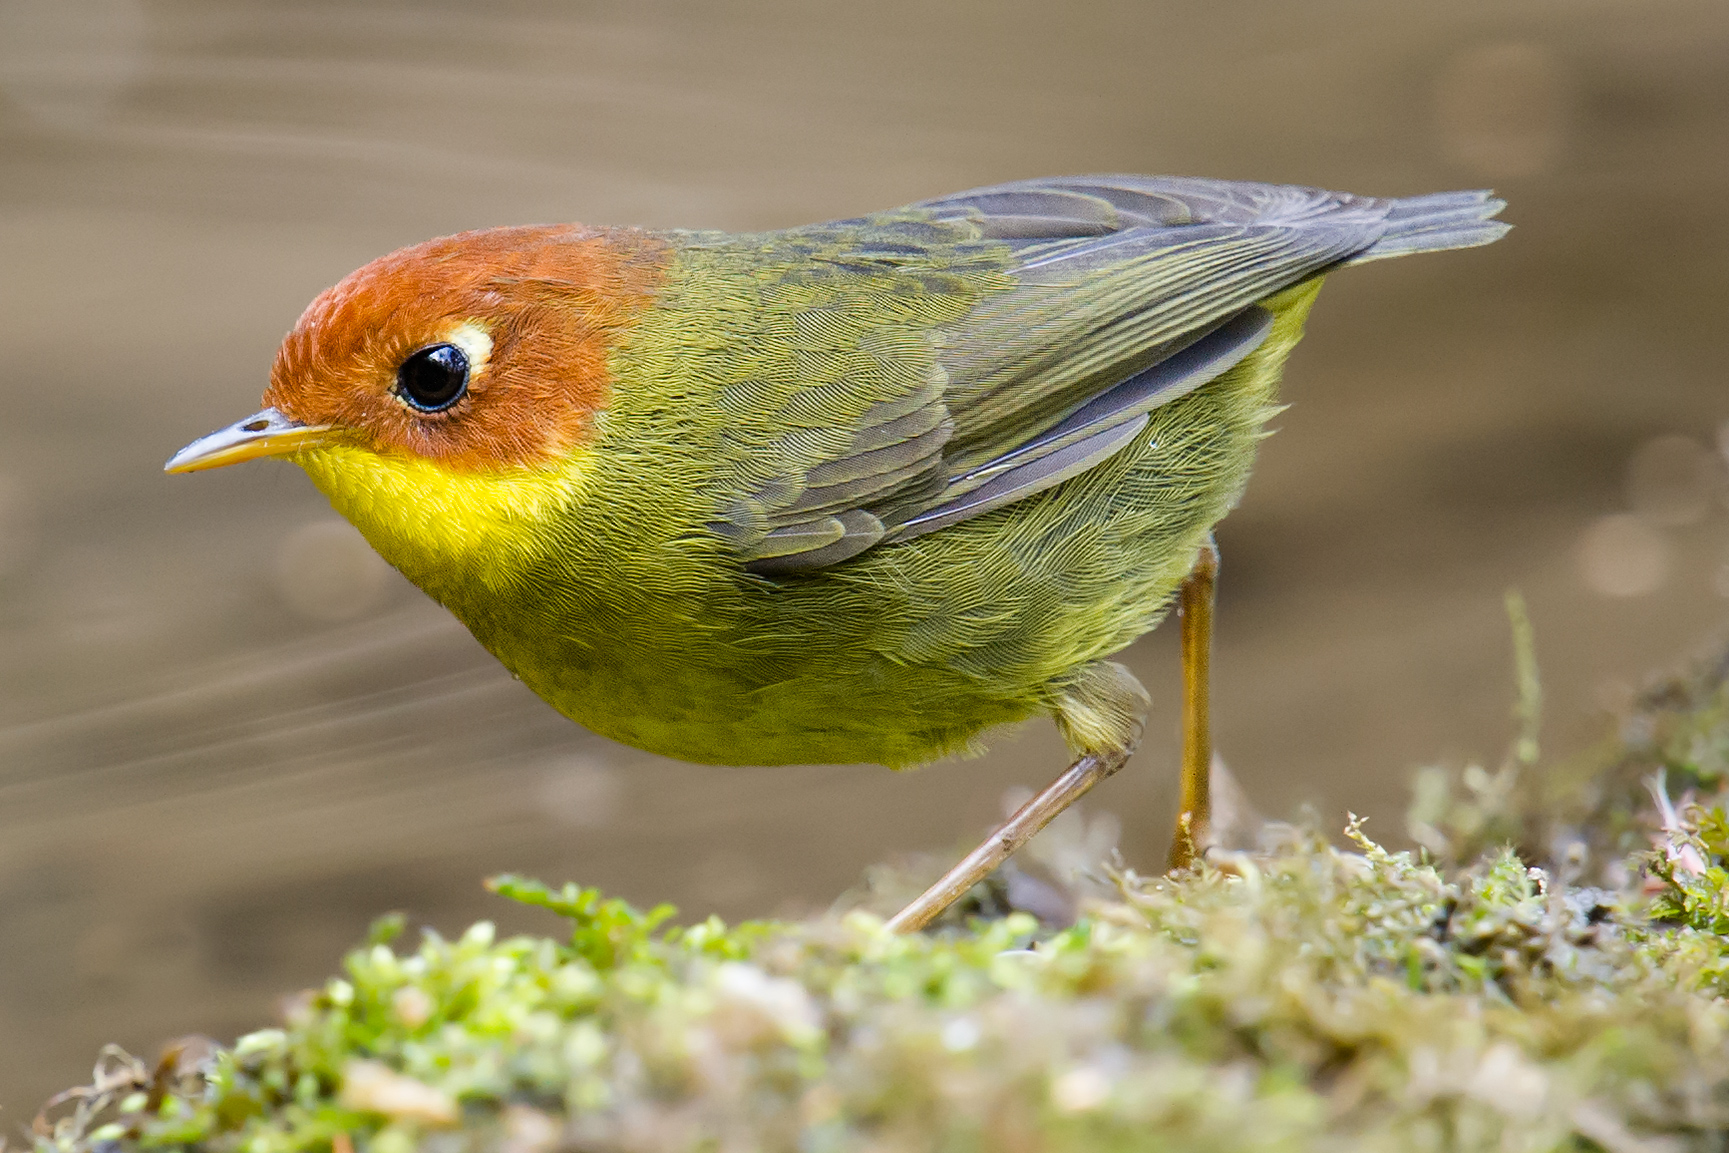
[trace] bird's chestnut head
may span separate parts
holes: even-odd
[[[429,241],[384,256],[350,275],[311,302],[278,351],[260,414],[187,447],[170,462],[170,471],[189,471],[264,455],[303,455],[323,446],[340,445],[414,457],[461,472],[534,469],[557,461],[588,439],[609,395],[608,353],[653,293],[665,255],[661,243],[642,231],[558,225],[496,228]]]
[[[534,466],[557,458],[587,437],[608,393],[607,352],[647,299],[659,261],[642,233],[626,230],[596,231],[570,225],[489,229],[428,242],[385,256],[354,273],[313,301],[279,349],[264,402],[297,423],[350,429],[376,449],[405,451],[461,469]]]
[[[519,565],[548,544],[531,526],[579,494],[587,453],[610,394],[609,354],[654,294],[666,258],[663,242],[635,229],[596,230],[567,225],[500,228],[434,240],[390,254],[355,272],[312,302],[278,351],[261,412],[186,446],[168,462],[168,472],[190,472],[269,455],[292,458],[389,561],[447,604],[471,589],[509,583]]]

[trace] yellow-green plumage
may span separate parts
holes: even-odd
[[[661,754],[711,763],[922,762],[968,746],[988,726],[1049,713],[1082,749],[1123,742],[1139,723],[1139,687],[1102,660],[1157,624],[1210,530],[1238,499],[1275,400],[1276,381],[1325,272],[1340,263],[1493,240],[1495,202],[1478,193],[1380,202],[1262,185],[1101,177],[1010,186],[853,221],[754,236],[665,233],[665,263],[649,304],[609,349],[610,390],[590,441],[552,465],[450,476],[349,444],[307,449],[296,458],[383,554],[456,614],[497,657],[560,711],[599,733]],[[968,473],[1036,440],[1089,403],[1259,303],[1272,327],[1218,376],[1186,384],[1115,426],[1133,437],[1060,482],[917,536],[918,517],[952,506],[983,480]]]

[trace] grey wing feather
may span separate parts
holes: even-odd
[[[962,326],[947,332],[940,359],[950,378],[944,399],[957,425],[944,456],[963,469],[979,465],[1013,446],[1014,436],[1036,434],[1097,394],[1182,349],[1210,327],[1275,292],[1356,253],[1380,236],[1365,225],[1327,220],[1302,227],[1233,224],[1134,229],[1101,238],[1038,246],[1022,251],[1016,288],[981,301]]]
[[[1510,231],[1511,225],[1490,218],[1504,207],[1504,202],[1484,191],[1433,194],[1393,201],[1387,217],[1387,231],[1375,244],[1346,260],[1347,265],[1414,253],[1480,246],[1494,242]]]
[[[880,541],[884,534],[884,525],[873,515],[858,508],[819,520],[775,530],[764,539],[769,547],[786,549],[783,553],[767,555],[760,548],[749,568],[760,575],[806,570],[838,563],[868,549]]]
[[[932,211],[941,221],[975,220],[983,235],[1014,241],[1059,239],[1101,235],[1138,228],[1163,228],[1208,223],[1295,225],[1322,216],[1380,223],[1384,234],[1346,264],[1408,253],[1477,246],[1498,240],[1511,226],[1491,219],[1506,206],[1488,190],[1457,191],[1396,199],[1364,197],[1306,187],[1183,177],[1105,175],[1023,181],[983,188],[921,202],[911,207]]]
[[[847,447],[787,486],[788,500],[764,499],[767,534],[743,552],[752,571],[780,574],[829,566],[872,547],[910,539],[1040,492],[1107,459],[1144,427],[1147,413],[1232,367],[1264,339],[1271,317],[1253,303],[1327,268],[1402,254],[1490,243],[1509,227],[1492,219],[1504,204],[1485,191],[1444,193],[1399,200],[1362,197],[1309,188],[1174,177],[1098,176],[1016,182],[925,201],[893,214],[821,227],[861,229],[854,253],[827,258],[835,267],[918,258],[917,228],[941,224],[1008,247],[1015,287],[986,297],[959,322],[939,332],[940,381],[923,379],[899,398],[880,401],[845,429]],[[801,428],[820,424],[824,390],[845,390],[844,379],[817,385],[786,402]]]
[[[1025,498],[1088,470],[1108,459],[1130,443],[1146,426],[1150,417],[1143,412],[1126,422],[1113,424],[1053,451],[996,474],[992,479],[960,497],[904,522],[898,529],[894,539],[898,542],[926,534]]]
[[[1250,307],[1200,337],[1193,343],[1095,397],[1047,431],[980,466],[952,478],[943,494],[946,508],[960,496],[1009,472],[1018,472],[1045,455],[1129,421],[1182,396],[1233,367],[1263,342],[1274,320],[1265,309]],[[891,538],[901,541],[919,533],[911,531],[915,523],[926,523],[922,515],[902,523]],[[1016,498],[1037,492],[1038,488],[1019,489]],[[1023,473],[1030,480],[1038,474]]]

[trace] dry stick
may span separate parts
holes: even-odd
[[[1058,815],[1100,781],[1116,772],[1129,757],[1123,750],[1084,754],[1050,785],[1019,808],[991,837],[961,860],[940,879],[887,923],[889,930],[900,933],[917,932],[1002,863]]]

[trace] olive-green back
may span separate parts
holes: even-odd
[[[1047,709],[1069,674],[1153,627],[1204,536],[1237,498],[1320,271],[1382,254],[1485,242],[1500,233],[1482,193],[1382,202],[1304,189],[1140,177],[1012,184],[853,221],[761,234],[671,233],[672,258],[655,301],[612,355],[613,393],[600,423],[591,478],[508,605],[452,603],[480,638],[563,711],[607,735],[687,759],[744,763],[821,760],[921,761],[963,745],[984,726]],[[1009,498],[916,536],[919,519],[953,506],[986,474],[1081,413],[1102,409],[1117,423],[1072,440],[1078,470],[1030,469]],[[1242,336],[1216,375],[1111,404],[1236,317]],[[1268,323],[1241,324],[1257,301]]]

